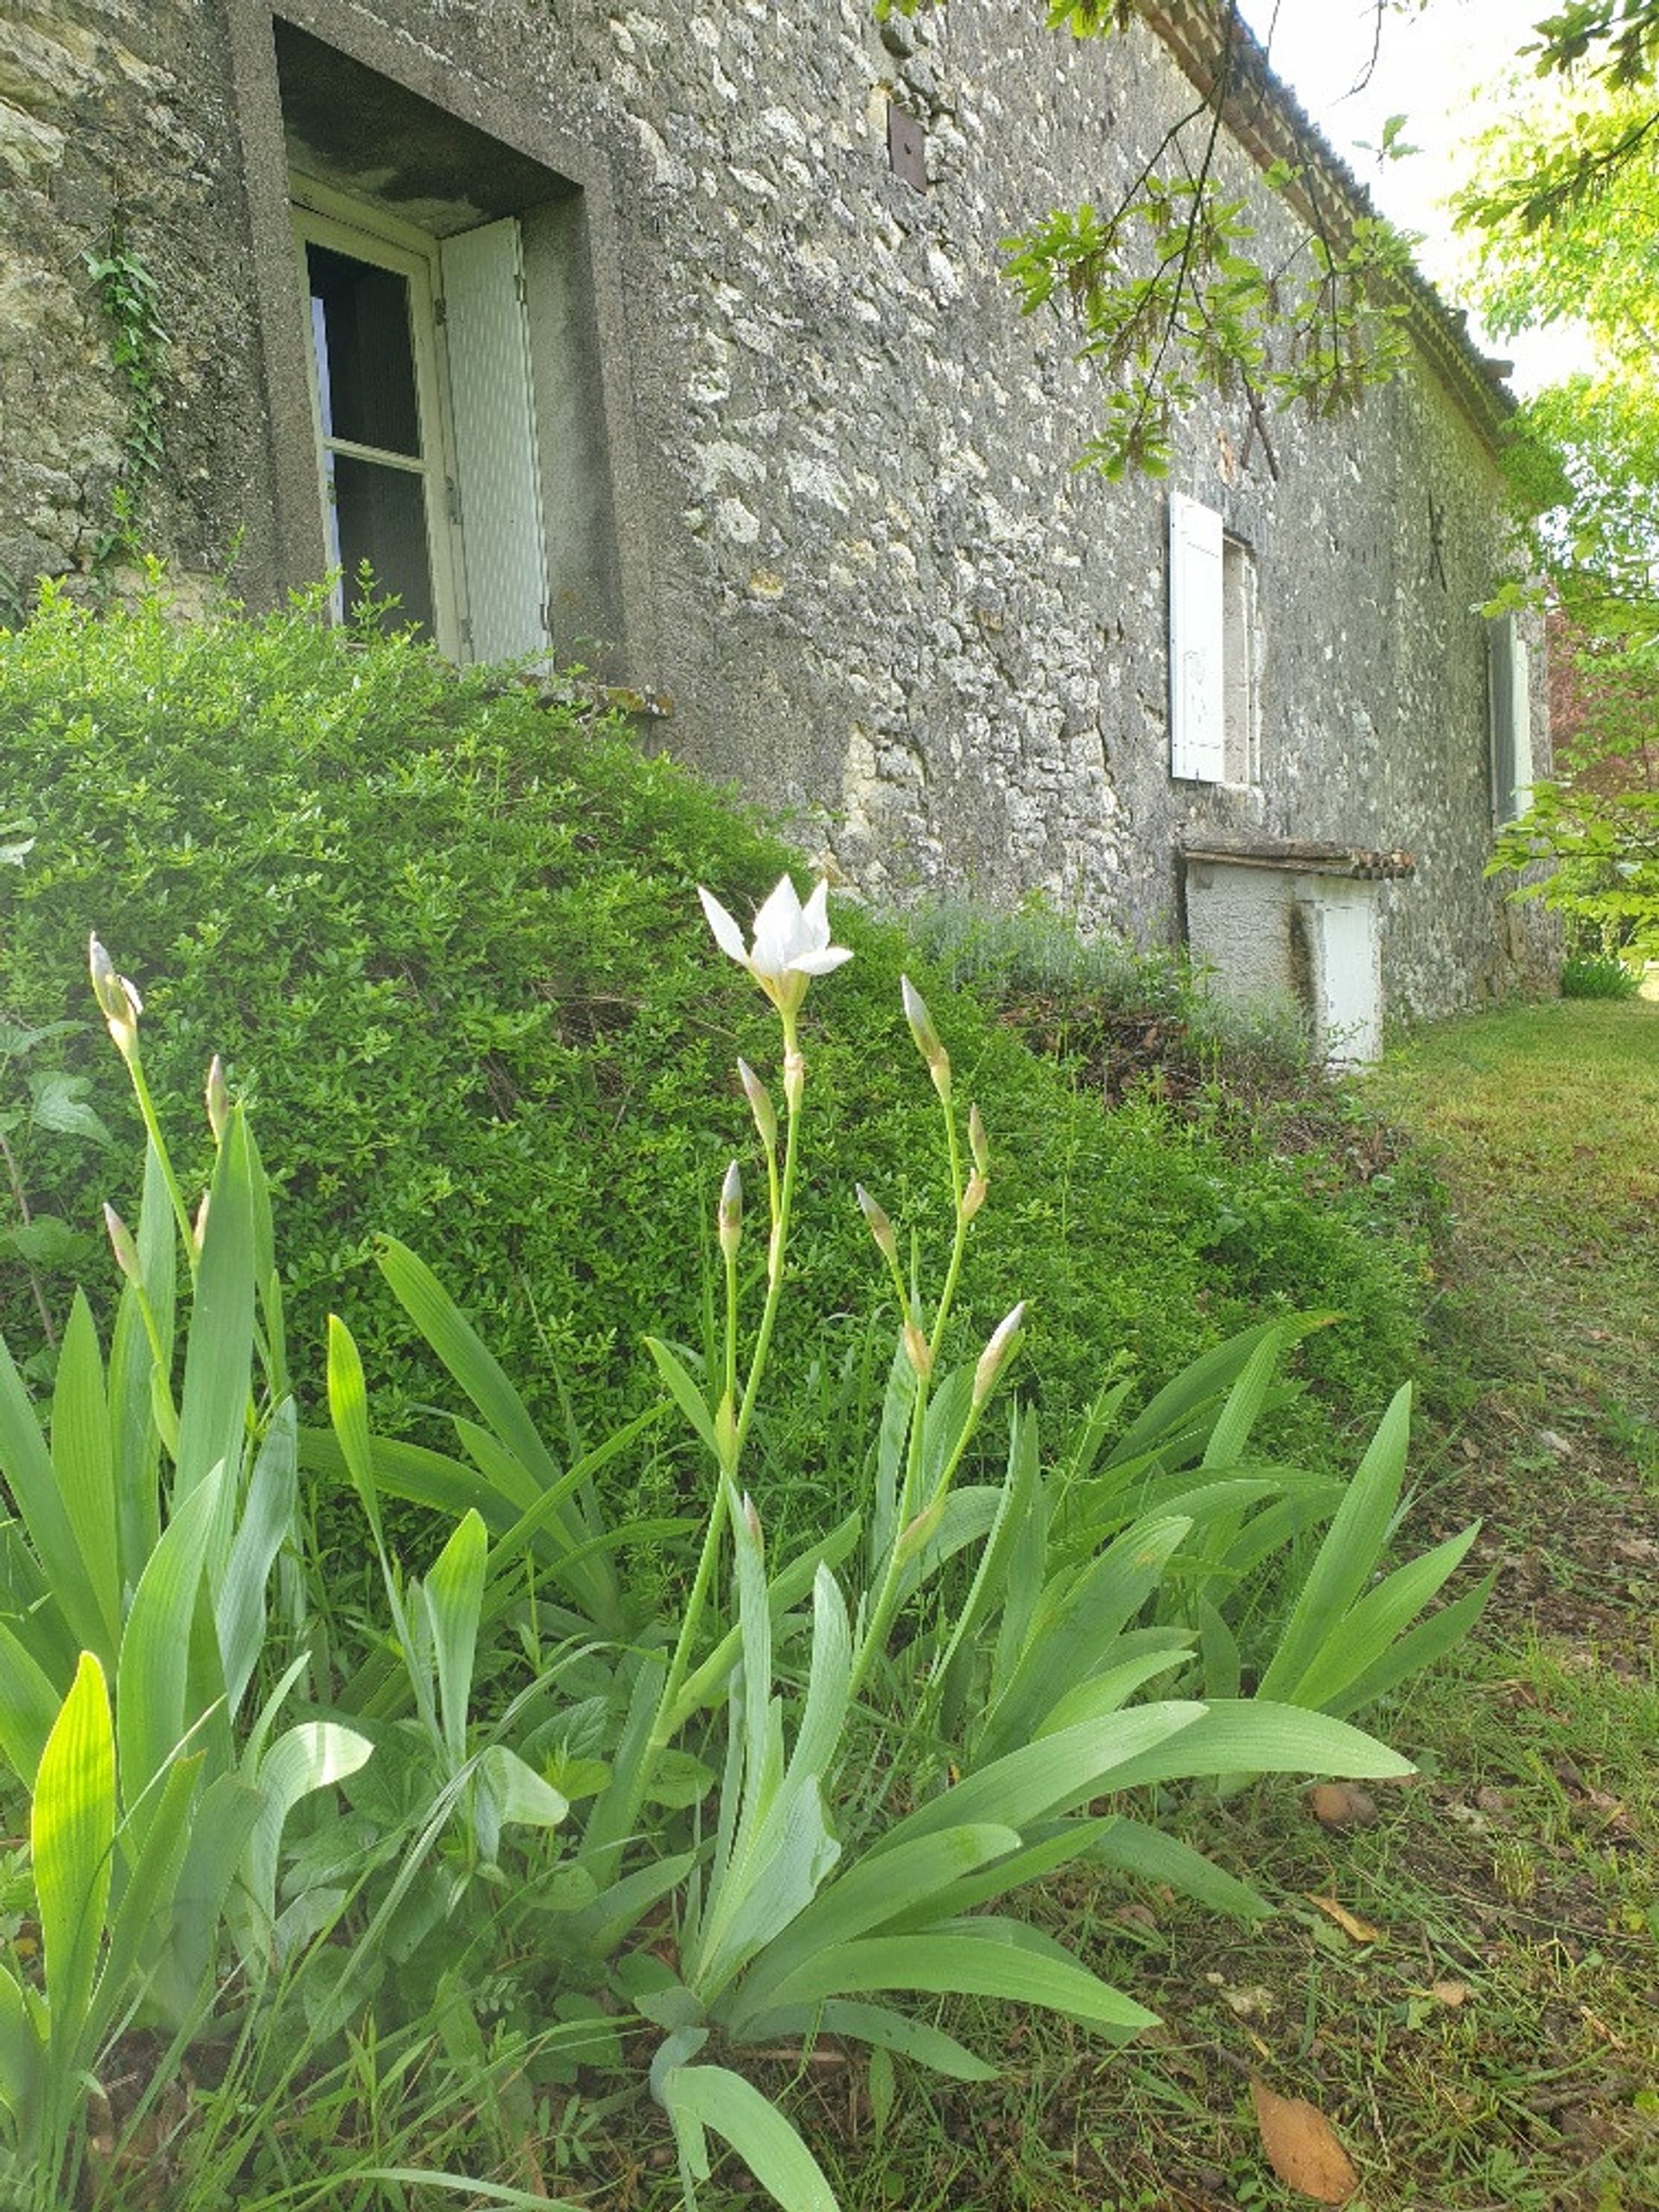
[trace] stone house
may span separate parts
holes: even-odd
[[[1053,207],[1108,200],[1216,79],[1221,33],[1210,0],[1144,0],[1128,33],[1080,44],[1046,31],[1037,0],[964,0],[886,26],[850,0],[7,0],[0,34],[0,566],[24,595],[35,575],[87,569],[131,459],[133,395],[87,263],[117,246],[150,271],[168,339],[155,392],[163,460],[146,482],[143,529],[186,593],[224,570],[251,605],[361,558],[456,657],[571,656],[656,713],[650,737],[793,815],[854,885],[887,902],[944,890],[1007,904],[1036,892],[1084,924],[1166,941],[1184,930],[1234,990],[1300,995],[1336,1051],[1370,1050],[1383,1009],[1445,1011],[1541,974],[1548,934],[1482,882],[1494,816],[1516,805],[1547,740],[1522,632],[1481,618],[1502,565],[1498,446],[1508,402],[1450,313],[1425,286],[1408,287],[1409,368],[1345,417],[1255,422],[1243,401],[1198,408],[1180,427],[1171,480],[1110,482],[1072,467],[1096,397],[1060,322],[1020,319],[1000,267],[1000,243]],[[1363,196],[1250,54],[1227,99],[1220,161],[1269,238],[1294,242],[1300,216],[1266,171],[1289,155],[1350,211]]]

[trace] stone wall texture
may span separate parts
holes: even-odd
[[[1038,891],[1085,925],[1164,940],[1179,931],[1179,844],[1288,836],[1412,852],[1416,873],[1381,891],[1390,1007],[1436,1013],[1541,976],[1549,939],[1482,883],[1491,836],[1485,631],[1478,611],[1501,566],[1500,488],[1488,438],[1426,357],[1343,419],[1274,421],[1275,477],[1242,404],[1198,410],[1180,429],[1171,484],[1220,510],[1255,552],[1261,632],[1259,787],[1247,791],[1173,782],[1168,774],[1166,486],[1077,473],[1095,394],[1058,321],[1020,318],[1001,270],[1001,242],[1051,207],[1109,198],[1196,97],[1149,29],[1081,44],[1047,33],[1033,0],[960,0],[915,21],[879,28],[864,0],[296,0],[280,11],[306,30],[482,124],[539,115],[588,162],[597,325],[627,603],[625,675],[672,698],[670,747],[782,812],[865,893],[893,903],[943,890],[1006,904]],[[271,371],[271,291],[256,276],[261,181],[249,86],[270,63],[270,11],[257,0],[5,0],[0,29],[0,567],[16,581],[85,568],[119,468],[126,402],[83,258],[118,223],[157,276],[168,326],[164,468],[147,532],[186,584],[223,569],[255,605],[300,580],[277,522],[283,449],[309,438]],[[890,173],[888,102],[925,125],[926,191]],[[1294,222],[1243,152],[1224,149],[1228,177],[1287,242]]]

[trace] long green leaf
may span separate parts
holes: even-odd
[[[823,2171],[791,2124],[758,2089],[739,2075],[721,2066],[679,2066],[670,2069],[662,2078],[659,2093],[684,2152],[689,2122],[699,2132],[706,2126],[726,2140],[745,2162],[758,2182],[786,2212],[840,2212],[836,2200]],[[687,2161],[696,2178],[707,2178],[707,2164],[699,2149]]]
[[[513,1508],[472,1465],[427,1447],[379,1436],[370,1439],[367,1465],[376,1494],[394,1497],[433,1509],[452,1521],[471,1510],[479,1510],[492,1529],[505,1530],[512,1525]],[[323,1431],[306,1429],[300,1432],[300,1462],[304,1470],[329,1482],[357,1486],[350,1463],[338,1440]]]
[[[124,1797],[140,1843],[152,1812],[143,1794],[200,1714],[186,1713],[193,1622],[212,1528],[225,1478],[223,1467],[213,1470],[180,1504],[143,1573],[123,1635],[118,1682],[118,1721]]]
[[[1102,1833],[1091,1853],[1096,1860],[1154,1885],[1171,1887],[1192,1897],[1208,1908],[1250,1922],[1271,1916],[1273,1908],[1255,1891],[1220,1868],[1192,1847],[1160,1829],[1125,1816],[1111,1816],[1102,1823]]]
[[[0,1751],[27,1789],[33,1790],[40,1759],[62,1702],[59,1691],[32,1654],[9,1626],[0,1622]]]
[[[101,1618],[103,1633],[95,1649],[106,1669],[114,1666],[121,1633],[120,1550],[109,1407],[97,1334],[85,1294],[77,1290],[60,1344],[53,1398],[52,1458],[63,1506],[77,1544],[84,1580]]]
[[[1481,1615],[1496,1580],[1496,1569],[1468,1592],[1398,1638],[1374,1664],[1327,1702],[1327,1709],[1341,1718],[1360,1710],[1415,1672],[1432,1665],[1460,1642]]]
[[[1207,1469],[1234,1466],[1242,1459],[1249,1436],[1263,1408],[1286,1342],[1281,1330],[1274,1328],[1254,1349],[1228,1395],[1205,1446],[1201,1465]]]
[[[217,1596],[213,1617],[223,1663],[228,1710],[235,1713],[264,1648],[266,1618],[266,1586],[276,1554],[294,1527],[297,1497],[296,1414],[293,1401],[287,1398],[274,1412],[250,1478],[246,1502]]]
[[[216,1525],[209,1535],[211,1572],[216,1584],[228,1546],[230,1514],[238,1498],[251,1395],[255,1332],[254,1229],[248,1145],[242,1108],[233,1108],[217,1153],[191,1309],[181,1396],[175,1487],[175,1500],[185,1499],[222,1463],[229,1473]]]
[[[703,1446],[718,1464],[721,1456],[710,1410],[692,1376],[675,1351],[662,1339],[648,1335],[643,1339],[668,1391]]]
[[[835,1997],[893,1991],[997,1997],[1036,2005],[1123,2034],[1155,2024],[1155,2016],[1073,1961],[1041,1955],[1004,1940],[992,1924],[967,1920],[945,1929],[897,1937],[868,1936],[814,1955],[775,1991],[774,2007],[783,2008]]]
[[[1408,1383],[1398,1391],[1387,1409],[1298,1595],[1278,1649],[1258,1688],[1266,1697],[1281,1696],[1302,1676],[1350,1605],[1368,1584],[1391,1526],[1402,1482],[1408,1448],[1412,1392]]]
[[[1112,1823],[1106,1820],[1068,1819],[1054,1823],[1052,1834],[1037,1835],[1020,1848],[939,1887],[930,1898],[920,1900],[878,1923],[874,1931],[890,1936],[919,1932],[944,1920],[955,1920],[1049,1874],[1088,1853],[1095,1837]]]
[[[544,1444],[534,1421],[505,1372],[429,1268],[395,1238],[377,1238],[377,1261],[388,1283],[420,1332],[451,1376],[534,1480],[536,1495],[558,1480],[562,1470]]]
[[[1109,1785],[1113,1791],[1148,1783],[1220,1774],[1287,1772],[1353,1778],[1399,1778],[1414,1772],[1413,1764],[1358,1730],[1328,1715],[1257,1698],[1195,1707],[1202,1717],[1173,1740],[1152,1745],[1116,1770]]]
[[[115,1748],[105,1676],[97,1657],[85,1652],[42,1753],[37,1772],[31,1817],[31,1852],[54,2055],[73,2053],[87,2016],[110,1896],[116,1819]]]
[[[226,1909],[260,1803],[259,1796],[237,1772],[221,1773],[187,1809],[185,1847],[174,1883],[170,1913],[159,1928],[152,1921],[117,1933],[143,1962],[147,1978],[147,2008],[163,2027],[175,2032],[197,2020],[219,1954],[219,1932],[221,1919],[228,1918],[248,1964],[251,1955],[241,1938],[241,1920]],[[167,1842],[165,1804],[145,1839],[144,1852],[149,1856]],[[177,1760],[168,1770],[168,1789],[175,1788],[175,1778],[200,1760]],[[115,1972],[117,1945],[112,1939],[110,1971]]]
[[[831,1999],[812,2005],[802,2005],[765,2013],[747,2022],[746,2041],[769,2044],[785,2038],[830,2035],[848,2042],[859,2042],[896,2053],[953,2080],[984,2082],[997,2078],[999,2069],[982,2060],[944,2031],[885,2007],[849,1999]]]
[[[981,1823],[951,1827],[916,1838],[880,1856],[868,1856],[828,1885],[751,1967],[734,2003],[725,2009],[734,2032],[744,2033],[744,2021],[756,2012],[772,2010],[772,1993],[812,1957],[925,1908],[930,1920],[947,1916],[931,1908],[941,1893],[989,1862],[1009,1857],[1020,1849],[1020,1834],[1007,1826]]]
[[[37,2027],[21,1985],[8,1967],[0,1963],[0,2102],[10,2113],[24,2155],[33,2151],[39,2120],[44,2056]]]
[[[175,1919],[178,1883],[189,1838],[192,1808],[204,1753],[199,1751],[171,1763],[156,1800],[143,1843],[130,1869],[123,1895],[112,1918],[108,1952],[93,2003],[83,2028],[76,2063],[89,2066],[96,2061],[99,2044],[118,2022],[120,2013],[146,1995],[155,2011],[154,1964],[168,1967],[178,1932]],[[211,1955],[211,1941],[204,1951],[195,1986],[189,1990],[185,2009],[164,2005],[160,2010],[164,2025],[182,2026]],[[152,1969],[142,1991],[137,1980],[141,1957],[146,1955]]]
[[[471,1512],[458,1525],[424,1580],[423,1596],[433,1638],[444,1744],[453,1775],[464,1761],[472,1679],[483,1591],[488,1538],[481,1517]]]
[[[1006,1754],[927,1802],[880,1838],[873,1852],[885,1855],[912,1838],[949,1827],[988,1822],[1023,1830],[1033,1821],[1057,1815],[1108,1789],[1126,1786],[1118,1779],[1121,1770],[1167,1748],[1176,1771],[1186,1771],[1173,1744],[1205,1718],[1206,1708],[1196,1703],[1169,1701],[1140,1707],[1077,1726]]]
[[[1067,1586],[1058,1591],[1051,1585],[1032,1621],[1027,1648],[975,1742],[976,1758],[988,1758],[1009,1745],[1027,1741],[1066,1693],[1091,1673],[1096,1655],[1109,1648],[1163,1576],[1171,1558],[1192,1529],[1190,1520],[1176,1519],[1137,1525],[1120,1537]]]
[[[1363,1596],[1347,1612],[1288,1694],[1290,1702],[1324,1708],[1376,1663],[1398,1636],[1419,1614],[1461,1564],[1480,1529],[1477,1522],[1416,1559],[1405,1563]]]
[[[79,1649],[98,1650],[105,1633],[103,1611],[84,1572],[79,1551],[49,1452],[24,1385],[3,1338],[0,1337],[0,1472],[20,1514],[53,1599]]]

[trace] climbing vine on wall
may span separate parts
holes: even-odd
[[[109,521],[93,545],[92,565],[97,572],[118,557],[139,555],[145,505],[164,457],[162,423],[162,382],[170,334],[161,314],[158,282],[148,265],[128,243],[124,226],[118,219],[103,250],[89,249],[83,260],[111,334],[111,361],[127,387],[128,422],[122,442],[122,464],[111,493]]]

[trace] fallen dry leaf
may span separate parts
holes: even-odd
[[[1433,1982],[1430,1986],[1428,1994],[1440,2004],[1453,2009],[1462,2006],[1469,1994],[1467,1986],[1461,1981],[1449,1980]]]
[[[1256,2077],[1250,2078],[1251,2095],[1264,2148],[1275,2174],[1290,2187],[1326,2205],[1346,2204],[1358,2187],[1358,2177],[1332,2126],[1317,2107],[1304,2100],[1281,2098]]]
[[[1384,1938],[1382,1930],[1350,1912],[1335,1897],[1311,1893],[1307,1900],[1336,1923],[1356,1943],[1367,1945],[1381,1942]]]
[[[1307,1803],[1315,1819],[1323,1826],[1336,1830],[1372,1826],[1379,1817],[1376,1802],[1366,1792],[1347,1784],[1329,1783],[1317,1785],[1308,1794]]]

